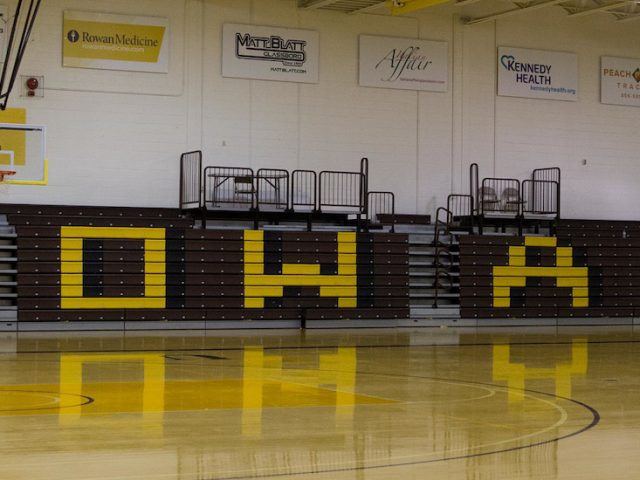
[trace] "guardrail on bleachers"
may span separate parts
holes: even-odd
[[[335,218],[339,216],[344,219],[354,215],[359,227],[362,220],[367,219],[368,201],[369,166],[367,158],[362,158],[359,171],[328,171],[295,170],[291,173],[285,169],[263,168],[255,172],[251,168],[219,166],[206,166],[202,173],[196,174],[202,167],[202,152],[187,152],[181,156],[180,208],[184,210],[200,208],[204,223],[208,212],[242,216],[253,219],[256,226],[264,214],[269,221],[306,219],[311,224],[312,218]],[[273,215],[281,213],[281,218]]]
[[[384,220],[388,218],[391,225],[390,233],[395,232],[395,196],[393,192],[381,191],[368,191],[367,208],[367,219],[370,226],[382,226]]]
[[[180,178],[179,201],[179,206],[180,210],[197,209],[201,208],[202,180],[202,151],[193,151],[181,154],[180,167]]]

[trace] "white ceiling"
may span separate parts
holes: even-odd
[[[515,15],[523,15],[544,8],[563,8],[569,17],[576,17],[588,15],[610,15],[617,21],[624,22],[640,18],[640,0],[524,0],[520,1],[502,0],[450,0],[443,5],[435,7],[427,7],[421,11],[427,12],[430,8],[447,9],[458,13],[466,24],[475,24]],[[349,14],[358,13],[370,13],[389,14],[388,2],[377,0],[298,0],[299,9],[319,9],[339,11]],[[419,0],[392,0],[399,6]]]

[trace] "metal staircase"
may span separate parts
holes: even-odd
[[[449,243],[456,245],[455,236],[447,233],[437,232],[441,225],[434,225],[426,226],[417,231],[409,233],[410,255],[410,303],[412,319],[441,318],[457,318],[459,314],[459,266],[457,247],[449,248]],[[433,240],[437,236],[439,244]],[[442,249],[446,243],[447,249]]]
[[[7,223],[6,216],[2,215],[0,218],[0,326],[5,322],[15,322],[17,319],[17,236],[15,232],[15,228]]]

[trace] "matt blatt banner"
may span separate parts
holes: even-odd
[[[63,41],[63,66],[68,67],[167,73],[169,65],[168,22],[167,18],[127,16],[110,14],[65,11],[64,16]]]
[[[578,101],[578,72],[577,55],[572,53],[549,51],[544,51],[506,47],[499,47],[498,52],[498,95],[505,96],[555,100]]]
[[[222,73],[224,77],[256,79],[309,83],[317,83],[319,68],[319,34],[314,31],[247,25],[223,24],[223,40]]]
[[[607,104],[633,106],[640,106],[640,59],[635,59],[608,57],[601,57],[601,102]]]
[[[359,80],[360,86],[413,90],[446,92],[448,88],[448,42],[443,42],[361,35],[360,40]]]

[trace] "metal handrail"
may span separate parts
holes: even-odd
[[[453,219],[453,213],[447,208],[443,207],[439,207],[436,212],[436,218],[434,236],[434,257],[435,277],[433,286],[434,288],[434,302],[433,307],[438,309],[438,281],[441,272],[439,258],[441,250],[440,239],[440,227],[444,227],[447,232]],[[447,213],[444,221],[440,218],[442,212]],[[450,245],[446,252],[450,253]]]

